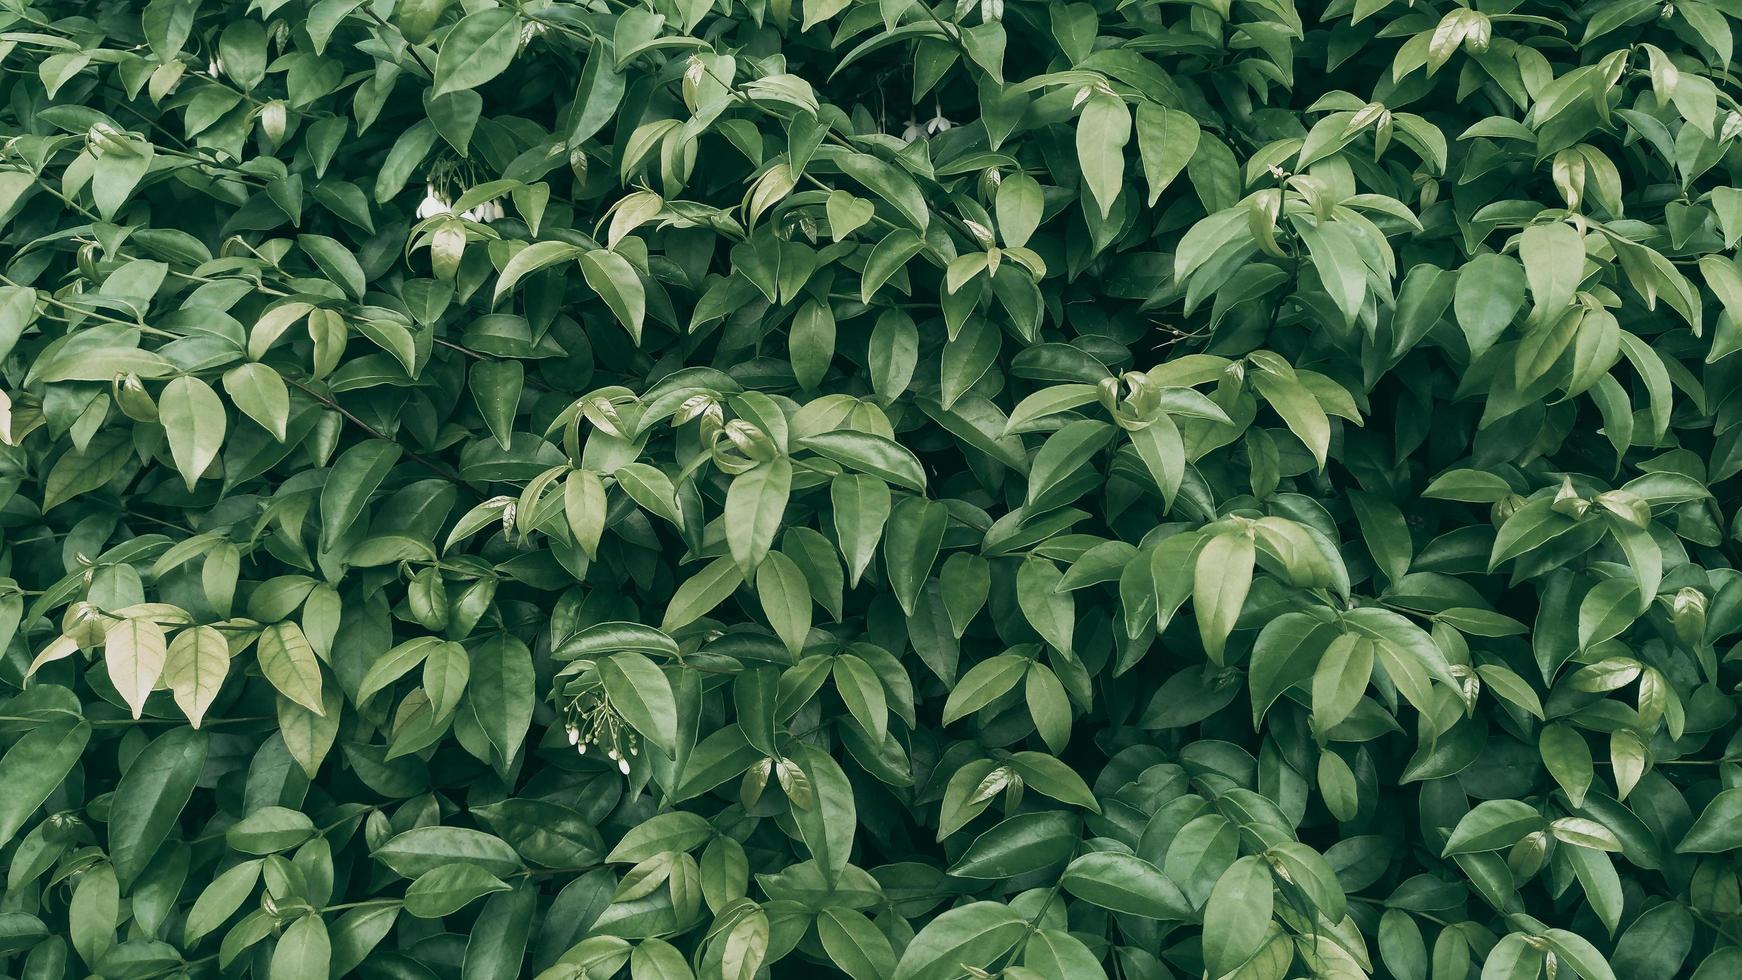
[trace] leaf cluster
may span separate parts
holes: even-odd
[[[9,976],[720,980],[1172,979],[1711,980],[1742,976],[1742,723],[1737,716],[1742,450],[1742,91],[1732,66],[1738,1],[1008,0],[0,0],[0,971]]]

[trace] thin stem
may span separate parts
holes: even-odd
[[[391,442],[388,436],[340,405],[332,398],[300,380],[287,377],[286,381],[325,406],[337,412],[345,419],[362,430],[373,438]],[[466,482],[457,474],[432,460],[410,449],[403,449],[404,453],[413,460],[436,474],[458,486],[467,486]]]
[[[416,46],[400,34],[401,39],[405,42],[407,51],[420,68],[432,79],[434,78],[434,70],[422,57]],[[364,13],[380,27],[386,30],[392,30],[399,33],[375,11],[371,5],[365,4],[362,9]]]

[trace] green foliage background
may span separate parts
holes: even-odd
[[[0,968],[13,977],[499,978],[1293,978],[1722,980],[1742,976],[1742,775],[1732,638],[1742,629],[1737,480],[1742,471],[1742,158],[1732,0],[1079,2],[879,0],[0,0],[0,746]]]

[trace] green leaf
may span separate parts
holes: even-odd
[[[890,588],[904,612],[912,613],[927,582],[947,531],[948,514],[945,505],[919,497],[903,497],[891,511],[891,518],[884,532],[884,570]]]
[[[1676,853],[1721,853],[1742,847],[1742,789],[1726,789],[1712,798],[1676,846]]]
[[[1244,604],[1251,584],[1256,552],[1252,538],[1241,532],[1227,532],[1211,538],[1200,551],[1196,561],[1192,591],[1195,614],[1200,634],[1212,660],[1220,662],[1223,649]]]
[[[790,654],[796,659],[803,647],[811,627],[812,615],[812,597],[804,573],[792,559],[779,552],[771,552],[756,576],[756,587],[763,611],[769,623]]]
[[[567,261],[580,259],[588,250],[565,242],[556,241],[534,242],[516,253],[508,261],[499,274],[495,288],[493,302],[499,304],[504,296],[511,294],[522,279],[535,272]]]
[[[595,248],[581,255],[579,263],[586,283],[606,304],[637,345],[641,343],[643,324],[646,312],[646,300],[645,289],[637,272],[624,257],[614,252]]]
[[[925,241],[908,229],[897,228],[890,232],[874,246],[866,261],[861,282],[861,301],[868,304],[879,289],[901,271],[909,259],[925,249]]]
[[[166,638],[160,626],[150,620],[129,618],[118,621],[104,633],[105,664],[110,681],[131,709],[134,719],[140,718],[147,699],[157,684],[164,670],[167,653]]]
[[[1556,223],[1529,226],[1522,234],[1519,252],[1536,309],[1535,319],[1549,319],[1570,304],[1583,275],[1585,252],[1582,237],[1570,224]]]
[[[109,856],[122,889],[128,891],[175,829],[184,808],[189,804],[206,759],[208,742],[206,734],[190,728],[173,728],[148,743],[123,773],[114,791],[107,836]]]
[[[981,879],[1001,879],[1043,870],[1068,860],[1077,845],[1077,819],[1064,811],[1041,811],[1009,817],[976,838],[948,872],[951,876]]]
[[[311,819],[303,813],[283,807],[269,806],[254,811],[232,826],[225,833],[226,843],[234,850],[249,854],[263,855],[285,851],[303,844],[316,835],[317,831]]]
[[[1270,926],[1274,900],[1274,889],[1270,871],[1261,857],[1249,855],[1234,862],[1217,881],[1204,910],[1204,960],[1211,974],[1221,975],[1233,970],[1259,950]]]
[[[877,477],[886,482],[922,494],[926,485],[925,473],[919,461],[910,450],[888,438],[870,433],[847,430],[838,430],[805,437],[798,442],[799,447],[808,450],[851,469]]]
[[[1261,370],[1251,374],[1251,380],[1258,391],[1285,422],[1290,430],[1307,446],[1321,469],[1327,462],[1331,435],[1329,419],[1316,397],[1296,379]]]
[[[1044,560],[1029,560],[1022,563],[1017,572],[1016,583],[1018,605],[1029,623],[1054,650],[1071,652],[1076,618],[1074,598],[1070,592],[1058,589],[1063,576],[1052,563]]]
[[[713,830],[705,819],[686,811],[669,811],[644,820],[625,834],[620,842],[605,859],[607,863],[636,863],[668,851],[690,851],[699,847],[713,836]]]
[[[290,410],[289,390],[278,372],[259,362],[250,362],[231,369],[223,376],[223,387],[237,408],[269,432],[281,443],[287,439]]]
[[[638,653],[625,651],[598,662],[598,671],[612,705],[627,722],[650,741],[670,754],[676,750],[678,724],[677,709],[671,685],[663,672],[648,658]]]
[[[255,859],[237,863],[218,875],[201,892],[188,913],[184,928],[184,943],[190,946],[212,933],[234,914],[253,893],[259,881],[264,859]]]
[[[1472,354],[1479,357],[1494,345],[1514,319],[1525,298],[1526,277],[1519,262],[1508,256],[1490,253],[1475,258],[1459,271],[1454,297],[1454,311]]]
[[[285,697],[318,715],[324,713],[321,670],[314,652],[302,630],[295,623],[282,622],[266,627],[257,642],[257,656],[262,674]]]
[[[512,847],[499,838],[476,830],[443,826],[424,826],[401,832],[373,849],[372,857],[402,877],[417,878],[437,868],[457,862],[469,862],[498,877],[510,876],[521,869],[521,864]]]
[[[776,457],[736,477],[727,492],[724,510],[728,543],[733,557],[748,577],[754,574],[765,558],[781,525],[789,497],[792,479],[792,465],[786,457]]]
[[[916,933],[901,956],[894,974],[895,980],[953,980],[964,964],[982,970],[1014,946],[1028,929],[1028,921],[1007,906],[997,902],[981,901],[953,908],[939,915]]]
[[[1075,771],[1056,758],[1037,752],[1019,752],[1009,758],[1010,764],[1022,778],[1025,784],[1041,794],[1063,802],[1100,812],[1100,807],[1087,785]]]
[[[1506,799],[1484,801],[1460,818],[1444,848],[1444,853],[1448,855],[1497,850],[1514,844],[1518,839],[1543,827],[1545,823],[1540,813],[1522,801]]]
[[[162,678],[193,727],[198,728],[201,720],[216,698],[229,669],[230,655],[228,644],[222,633],[210,627],[201,626],[183,630],[168,644],[163,663]]]
[[[655,938],[646,940],[637,945],[630,959],[631,980],[691,980],[694,975],[682,953],[668,943]]]
[[[846,175],[857,181],[893,207],[917,232],[925,233],[930,217],[930,207],[911,178],[901,170],[869,154],[844,152],[834,156],[835,162]]]
[[[848,908],[830,907],[823,910],[816,920],[817,935],[831,961],[853,980],[875,980],[893,975],[898,960],[888,938],[861,913]]]
[[[1201,134],[1199,123],[1185,112],[1144,101],[1138,103],[1135,116],[1136,130],[1143,167],[1148,186],[1147,204],[1153,207],[1167,188],[1195,154]]]
[[[509,890],[509,886],[476,864],[460,862],[438,867],[418,877],[406,890],[404,899],[406,912],[421,918],[438,918],[455,913],[487,894]]]
[[[743,575],[738,563],[729,557],[722,557],[710,563],[679,586],[666,609],[660,629],[670,633],[707,614],[743,583]]]
[[[1109,216],[1124,179],[1124,147],[1130,138],[1132,127],[1131,113],[1121,98],[1098,92],[1090,96],[1083,104],[1076,126],[1076,142],[1078,161],[1086,186],[1103,218]]]
[[[808,850],[823,872],[825,880],[832,884],[840,880],[848,865],[858,822],[858,813],[853,788],[844,771],[833,758],[819,749],[803,743],[794,743],[794,758],[810,781],[814,799],[809,807],[794,805],[793,819]]]
[[[600,833],[584,815],[572,807],[556,801],[530,798],[511,798],[473,810],[527,861],[553,868],[568,868],[599,863],[605,851]]]
[[[472,651],[470,680],[466,690],[467,701],[485,736],[504,760],[513,760],[524,742],[535,710],[536,680],[531,654],[524,644],[514,638],[504,636],[487,641]]]
[[[834,528],[839,546],[846,563],[848,585],[856,586],[874,556],[891,511],[891,497],[886,483],[874,477],[854,474],[844,474],[831,481],[831,498]]]
[[[504,7],[484,8],[465,17],[443,38],[436,64],[434,94],[438,96],[483,85],[503,73],[511,64],[519,48],[522,23],[514,10]]]
[[[1002,654],[980,662],[966,672],[953,687],[944,706],[943,723],[949,724],[979,710],[1015,688],[1016,684],[1025,676],[1032,662],[1026,658],[1009,654]]]
[[[332,953],[329,934],[321,914],[309,913],[296,919],[281,935],[274,949],[268,975],[271,980],[291,980],[295,978],[310,978],[314,980],[324,980],[328,977]]]
[[[226,429],[226,415],[222,402],[208,384],[194,377],[184,376],[171,381],[159,401],[159,415],[177,467],[191,493],[199,479],[217,457],[224,440]]]
[[[512,450],[513,423],[521,401],[525,377],[523,364],[516,360],[482,361],[473,366],[469,375],[469,384],[472,395],[487,426],[499,446],[506,450]]]
[[[367,288],[367,278],[356,256],[348,249],[336,240],[326,236],[304,234],[297,237],[298,245],[330,280],[341,286],[352,299],[361,300]]]
[[[378,440],[372,440],[356,445],[339,456],[328,473],[320,494],[321,539],[324,546],[332,548],[359,519],[369,499],[382,483],[403,452],[398,445]]]
[[[1071,894],[1099,907],[1126,914],[1159,920],[1182,921],[1192,917],[1191,906],[1177,886],[1152,864],[1137,857],[1110,852],[1094,852],[1077,857],[1066,869],[1061,879],[1062,887]]]
[[[48,798],[77,763],[91,735],[91,726],[82,720],[62,719],[35,727],[16,741],[0,759],[0,782],[9,787],[9,792],[0,796],[0,845],[10,842],[33,814]]]

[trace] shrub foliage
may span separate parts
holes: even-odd
[[[1742,769],[1729,641],[1742,627],[1734,513],[1742,464],[1742,188],[1732,0],[1415,0],[1088,2],[873,0],[3,0],[0,4],[0,441],[0,689],[0,951],[10,976],[52,977],[683,978],[1296,978],[1714,980],[1742,975]]]

